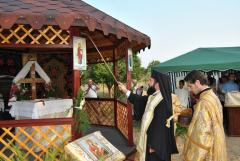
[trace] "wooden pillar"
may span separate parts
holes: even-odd
[[[130,103],[128,100],[127,104],[128,116],[128,137],[129,141],[128,139],[129,146],[133,146],[133,128],[132,124],[133,126],[132,121],[132,108]],[[128,64],[129,63],[128,60],[128,53],[127,51],[125,56],[126,68],[126,83],[127,89],[131,89],[131,83],[132,81],[131,76],[131,72],[129,71]]]
[[[74,70],[73,71],[73,97],[76,97],[77,95],[78,90],[80,86],[80,71]]]
[[[117,120],[117,91],[118,85],[116,81],[114,81],[114,115],[115,127],[119,128],[118,127]],[[118,79],[118,67],[116,59],[117,50],[115,48],[113,51],[113,64],[114,74],[117,79]]]
[[[72,80],[73,84],[73,97],[74,99],[77,95],[78,90],[81,85],[80,82],[80,71],[78,70],[73,70],[72,76],[73,82]],[[72,46],[73,49],[73,36],[80,36],[80,28],[78,27],[70,27],[70,43]],[[82,135],[78,133],[75,127],[75,123],[73,123],[72,126],[72,140],[75,140],[77,139]],[[73,117],[75,113],[75,112],[74,110],[73,113]],[[72,57],[72,64],[74,63]],[[72,55],[73,58],[73,53]],[[71,51],[73,52],[73,50]]]
[[[78,70],[73,70],[73,97],[76,97],[77,95],[78,90],[80,86],[80,71]],[[70,44],[74,45],[73,44],[73,36],[78,36],[79,38],[80,34],[80,28],[78,27],[71,27],[70,30]]]

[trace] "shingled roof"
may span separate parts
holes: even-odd
[[[0,22],[1,28],[9,29],[15,24],[29,24],[35,29],[40,29],[44,25],[57,25],[64,29],[69,29],[70,26],[76,26],[87,27],[89,31],[93,31],[98,30],[102,31],[104,35],[114,34],[119,39],[123,38],[127,38],[130,42],[135,41],[139,44],[143,44],[140,46],[144,49],[146,47],[150,47],[150,38],[146,35],[134,29],[114,18],[101,11],[86,3],[80,0],[0,0]]]

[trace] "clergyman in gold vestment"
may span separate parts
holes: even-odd
[[[220,102],[218,98],[214,93],[211,88],[207,87],[207,79],[205,75],[198,71],[194,70],[187,75],[185,79],[190,90],[195,94],[199,94],[199,99],[194,107],[194,114],[188,130],[187,136],[183,152],[183,160],[186,161],[227,161],[227,157],[225,137],[223,126],[223,122],[222,107]]]

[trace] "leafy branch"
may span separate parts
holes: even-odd
[[[176,136],[178,136],[185,137],[187,133],[187,128],[178,123],[175,124],[177,125],[176,132]]]
[[[79,88],[76,99],[75,102],[76,100],[75,108],[76,110],[74,112],[75,123],[75,127],[76,127],[79,133],[84,131],[88,129],[89,127],[89,121],[87,113],[83,110],[82,109],[85,102],[83,89]]]

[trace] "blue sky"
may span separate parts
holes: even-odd
[[[196,1],[190,0],[123,0],[84,0],[89,4],[99,9],[134,28],[150,36],[152,43],[150,50],[141,51],[139,57],[141,58],[142,66],[146,67],[151,60],[158,60],[162,62],[170,59],[199,47],[225,47],[240,46],[240,0],[200,0]]]

